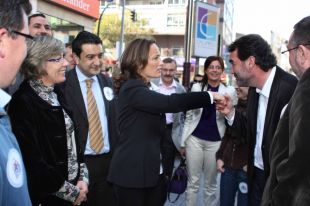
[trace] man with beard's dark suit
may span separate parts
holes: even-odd
[[[247,112],[246,117],[234,110],[228,98],[227,104],[225,109],[219,108],[220,112],[225,114],[229,124],[232,125],[235,131],[239,131],[240,136],[246,136],[248,140],[248,163],[247,167],[248,177],[248,183],[249,205],[254,206],[259,206],[266,181],[269,175],[269,155],[270,147],[280,116],[281,111],[288,102],[292,96],[298,80],[292,75],[284,71],[276,65],[276,59],[267,42],[261,36],[254,34],[249,34],[238,39],[229,46],[230,58],[230,62],[232,66],[232,73],[236,78],[238,86],[250,86],[248,97]]]
[[[304,18],[295,25],[287,46],[287,51],[281,53],[289,52],[289,60],[293,70],[300,79],[293,96],[290,101],[279,122],[270,151],[270,174],[263,195],[262,206],[304,206],[309,205],[310,199],[310,114],[310,36],[310,16]]]

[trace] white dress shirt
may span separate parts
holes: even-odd
[[[258,111],[257,116],[257,120],[256,139],[256,143],[254,151],[254,166],[263,170],[264,170],[264,167],[261,148],[262,144],[264,130],[266,113],[267,111],[268,102],[272,84],[273,82],[276,70],[276,67],[273,67],[262,89],[263,90],[257,89],[256,88],[256,92],[259,93]],[[227,121],[227,122],[230,126],[232,125],[234,121],[235,113],[233,113],[231,117],[226,117]]]
[[[172,93],[176,93],[177,84],[176,84],[174,79],[172,83],[172,84],[168,86],[167,86],[163,83],[161,78],[160,77],[159,84],[159,90],[158,92],[162,94],[169,95],[174,94]],[[173,123],[173,113],[167,113],[165,114],[166,118],[166,124],[170,124]]]
[[[87,102],[87,92],[86,81],[87,79],[91,79],[93,80],[92,87],[92,91],[96,101],[97,106],[103,133],[104,146],[99,154],[106,153],[108,153],[110,150],[109,138],[108,133],[108,125],[106,113],[105,108],[105,103],[102,95],[103,95],[102,89],[99,84],[97,76],[94,76],[91,78],[88,77],[81,72],[78,66],[76,66],[77,78],[78,76],[79,83],[83,97],[85,108],[88,112],[87,107],[88,109]],[[91,149],[90,145],[90,141],[89,134],[88,132],[87,142],[84,155],[96,155],[97,153]]]
[[[265,83],[262,89],[263,90],[256,89],[256,92],[259,93],[258,111],[257,116],[257,120],[256,139],[256,143],[254,151],[254,166],[263,170],[264,170],[264,166],[263,162],[262,151],[261,149],[263,137],[265,123],[265,119],[267,110],[268,102],[272,84],[275,75],[276,67],[273,67],[270,74]]]

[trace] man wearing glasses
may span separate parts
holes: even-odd
[[[310,195],[309,191],[310,187],[310,145],[310,140],[309,136],[310,132],[310,111],[309,107],[310,101],[310,37],[309,33],[310,29],[310,16],[304,18],[295,25],[287,46],[289,54],[289,61],[295,74],[298,76],[299,80],[296,90],[284,112],[282,117],[279,122],[270,151],[270,175],[265,187],[262,204],[264,206],[270,205],[277,206],[286,206],[296,205],[300,206],[309,205],[310,199]]]
[[[25,38],[28,38],[28,27],[27,16],[31,10],[31,5],[28,0],[12,0],[8,1],[2,0],[0,2],[0,98],[0,168],[0,205],[6,206],[15,205],[31,205],[31,203],[28,192],[26,174],[19,147],[15,137],[11,131],[11,128],[8,117],[4,109],[4,107],[9,101],[11,97],[1,89],[10,85],[14,78],[22,62],[26,55],[27,49]]]
[[[234,109],[232,105],[229,97],[227,97],[227,103],[225,108],[219,106],[219,110],[226,115],[229,124],[242,136],[247,136],[249,148],[248,161],[248,183],[249,205],[254,206],[260,206],[261,200],[266,181],[270,173],[269,162],[269,154],[270,148],[277,125],[280,118],[281,111],[288,102],[292,96],[298,80],[292,75],[284,71],[276,65],[276,59],[269,45],[261,36],[254,34],[249,34],[238,39],[229,46],[231,68],[231,72],[236,78],[238,86],[249,86],[248,102],[247,107],[247,116],[245,117]]]
[[[165,175],[168,179],[171,178],[174,165],[175,156],[177,151],[175,144],[179,144],[177,146],[180,150],[180,146],[178,139],[180,138],[184,121],[184,112],[179,113],[166,113],[166,135],[162,139],[161,146],[161,150],[163,171]],[[152,89],[162,94],[169,95],[173,93],[185,93],[186,91],[184,87],[174,79],[177,69],[177,64],[175,60],[170,57],[163,59],[163,65],[161,69],[161,77],[153,80]]]
[[[18,34],[23,35],[27,38],[32,39],[32,37],[43,35],[48,35],[52,36],[52,32],[51,27],[47,20],[45,15],[40,13],[36,13],[38,14],[33,14],[28,17],[29,35],[22,34],[17,31],[12,31]],[[10,95],[13,95],[15,92],[19,87],[23,80],[23,77],[21,73],[19,72],[18,72],[15,79],[11,85],[5,89]]]

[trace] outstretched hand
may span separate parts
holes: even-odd
[[[225,101],[224,99],[224,101],[220,101],[216,103],[216,109],[221,113],[226,116],[231,116],[234,110],[234,108],[232,100],[230,96],[226,94],[224,96]]]

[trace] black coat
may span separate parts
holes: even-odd
[[[73,117],[77,125],[77,135],[83,152],[85,151],[86,143],[87,143],[88,131],[89,127],[88,122],[87,112],[85,106],[79,82],[76,71],[76,69],[71,69],[66,75],[66,81],[58,86],[57,84],[57,89],[61,91],[62,97],[68,106],[69,106],[73,113]],[[116,127],[116,119],[115,121],[116,112],[115,97],[112,101],[108,101],[103,92],[103,87],[110,87],[112,90],[112,83],[111,79],[99,73],[97,76],[101,88],[102,94],[104,100],[106,116],[107,116],[108,128],[109,139],[110,147],[110,152],[113,152],[117,139],[118,135],[118,131]]]
[[[68,178],[68,155],[66,130],[64,116],[62,108],[66,108],[60,100],[61,106],[52,106],[39,97],[31,87],[28,82],[24,81],[17,92],[13,96],[8,108],[8,113],[10,117],[13,132],[15,134],[21,149],[26,168],[30,195],[33,205],[37,205],[40,203],[47,203],[45,205],[53,205],[57,204],[61,205],[65,201],[55,197],[53,193],[57,192]],[[78,158],[78,162],[83,162],[83,155],[76,139]],[[77,179],[71,183],[76,185]],[[71,111],[65,110],[70,115]]]
[[[269,175],[270,170],[269,165],[269,158],[270,146],[272,142],[275,131],[277,127],[281,112],[283,108],[289,101],[295,89],[297,83],[297,79],[292,75],[282,70],[281,68],[277,67],[273,82],[271,87],[266,114],[264,128],[262,144],[261,148],[262,152],[264,167],[265,178],[267,179]],[[254,153],[256,142],[257,116],[259,95],[256,91],[256,88],[250,88],[248,96],[247,112],[247,116],[245,117],[240,113],[236,112],[234,123],[233,125],[234,129],[238,129],[241,136],[247,136],[249,148],[248,151],[248,176],[249,190],[251,190],[253,177],[254,161]]]
[[[305,206],[309,205],[310,199],[310,137],[310,115],[310,67],[303,75],[296,88],[295,92],[284,113],[278,125],[271,148],[270,157],[270,174],[264,192],[262,203],[263,206],[291,206],[295,205],[301,206]]]
[[[120,134],[118,145],[113,155],[108,176],[108,180],[117,185],[129,188],[143,188],[152,187],[156,185],[158,181],[160,169],[160,144],[161,138],[165,136],[165,113],[171,112],[173,113],[191,109],[199,108],[205,106],[210,105],[210,95],[206,92],[197,92],[181,94],[164,95],[149,89],[142,80],[134,79],[129,79],[121,88],[118,98],[119,113],[117,121],[119,126]]]

